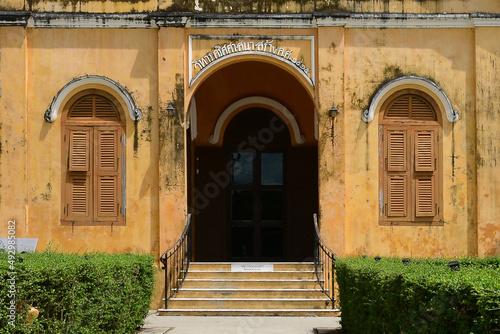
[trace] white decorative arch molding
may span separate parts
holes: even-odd
[[[288,122],[291,127],[292,136],[298,144],[303,144],[305,140],[304,136],[300,133],[300,129],[296,120],[290,111],[282,104],[270,98],[258,96],[254,96],[241,99],[233,103],[227,107],[218,119],[213,132],[209,139],[210,144],[217,144],[221,138],[221,132],[224,125],[233,113],[238,112],[245,106],[258,105],[267,107],[282,117],[282,119]]]
[[[244,55],[257,55],[269,57],[279,61],[287,65],[294,70],[300,75],[314,88],[314,76],[310,77],[303,71],[300,70],[300,67],[292,66],[295,64],[279,56],[272,54],[264,52],[258,51],[242,51],[235,54],[231,54],[219,59],[215,60],[209,64],[203,67],[189,82],[189,86],[192,86],[195,82],[203,73],[217,64],[225,60]]]
[[[189,86],[191,87],[200,76],[209,69],[224,60],[246,55],[265,56],[281,62],[286,66],[296,72],[302,77],[314,88],[315,84],[315,37],[310,35],[272,36],[238,35],[235,42],[235,35],[189,35],[189,49],[188,53],[189,71]],[[193,59],[194,48],[193,43],[196,40],[205,40],[212,41],[223,40],[234,41],[226,43],[222,46],[216,45],[212,48],[213,52],[209,52],[205,54],[199,59]],[[286,41],[307,41],[309,52],[306,50],[301,51],[309,53],[310,60],[310,64],[306,65],[303,58],[292,56],[293,50],[281,45],[282,44],[286,45]],[[195,74],[197,66],[200,70]]]
[[[121,85],[114,81],[103,76],[91,75],[87,75],[74,79],[65,85],[55,96],[49,108],[44,114],[44,118],[47,122],[51,123],[56,120],[63,103],[64,103],[69,95],[80,90],[85,86],[89,86],[89,88],[97,88],[100,86],[104,86],[112,90],[121,97],[122,101],[128,110],[130,118],[134,121],[139,121],[142,117],[142,111],[137,108],[130,94]]]
[[[405,76],[392,80],[379,89],[373,98],[368,109],[363,111],[362,116],[362,120],[367,123],[371,122],[373,120],[376,109],[380,106],[381,102],[391,93],[397,90],[398,87],[407,86],[421,87],[432,93],[432,95],[438,99],[444,107],[447,119],[452,123],[458,122],[459,116],[458,111],[454,110],[449,99],[443,90],[431,80],[417,76]]]
[[[193,97],[190,104],[188,114],[189,112],[188,118],[189,126],[187,126],[191,128],[191,139],[193,142],[196,138],[198,134],[197,125],[197,110],[195,97]]]

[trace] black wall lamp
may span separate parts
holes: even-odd
[[[169,118],[173,118],[176,112],[176,111],[171,102],[170,101],[166,109],[167,113],[167,115]]]
[[[332,106],[328,112],[328,114],[331,118],[332,120],[331,135],[332,141],[335,136],[334,133],[334,126],[335,116],[336,118],[339,114],[339,112],[337,108],[335,106],[333,101]]]
[[[329,116],[333,119],[339,115],[339,111],[338,110],[335,106],[333,102],[332,107],[329,111]]]

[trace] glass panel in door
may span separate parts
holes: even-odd
[[[280,260],[284,258],[285,191],[284,182],[284,152],[258,152],[254,154],[242,152],[230,152],[231,165],[230,214],[231,256],[232,260],[258,261],[263,260]]]

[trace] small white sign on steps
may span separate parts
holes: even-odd
[[[231,271],[234,272],[270,272],[274,271],[274,268],[272,262],[271,264],[265,263],[235,263],[231,264]]]

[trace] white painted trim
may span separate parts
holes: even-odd
[[[347,28],[399,28],[403,29],[412,28],[471,28],[474,26],[472,21],[468,19],[446,20],[421,20],[417,19],[401,20],[392,20],[388,21],[380,20],[362,20],[352,19],[348,20],[345,26]]]
[[[487,18],[474,18],[473,21],[474,27],[500,27],[500,21],[499,19]]]
[[[344,27],[348,24],[348,19],[346,18],[326,17],[317,17],[314,22],[314,26],[317,27]]]
[[[0,17],[0,26],[26,26],[32,28],[143,28],[154,29],[171,26],[193,28],[301,28],[306,29],[327,26],[337,26],[351,28],[455,28],[500,27],[500,15],[493,13],[446,13],[424,14],[382,13],[334,13],[330,15],[323,13],[289,14],[219,14],[197,13],[73,13],[25,12],[1,12]],[[196,12],[202,8],[194,7]]]
[[[243,107],[257,104],[269,107],[289,122],[292,128],[292,133],[297,143],[302,144],[305,142],[305,138],[300,132],[299,126],[292,113],[282,104],[270,98],[258,96],[254,96],[241,99],[233,103],[228,107],[224,111],[218,119],[213,132],[209,139],[210,144],[216,144],[220,142],[222,128],[229,117],[235,112],[239,111]]]
[[[313,14],[309,17],[305,15],[293,17],[270,17],[266,18],[260,17],[241,18],[237,16],[222,16],[206,17],[200,18],[196,16],[187,20],[186,27],[199,28],[236,28],[241,27],[248,28],[252,27],[261,28],[312,28],[328,26],[339,26],[349,28],[472,28],[476,26],[500,26],[500,19],[496,18],[479,18],[471,17],[471,14],[396,14],[350,14],[343,17],[335,16],[316,16]]]
[[[425,28],[473,28],[475,23],[469,18],[455,17],[451,18],[445,17],[431,18],[391,18],[386,20],[377,18],[373,19],[353,18],[348,19],[345,26],[347,28]]]
[[[234,17],[229,17],[225,18],[217,17],[203,19],[193,18],[188,20],[186,24],[186,28],[211,28],[215,27],[220,28],[236,28],[240,27],[247,28],[251,27],[264,28],[313,28],[314,26],[310,18],[295,18],[291,17],[281,18],[264,18],[258,17],[250,19],[241,19],[236,16]]]
[[[89,75],[74,79],[63,87],[54,98],[48,110],[45,112],[44,117],[47,122],[51,123],[55,121],[58,115],[63,103],[69,95],[73,93],[77,89],[87,85],[91,88],[98,88],[98,86],[104,86],[109,88],[116,92],[121,97],[123,102],[128,110],[130,118],[134,121],[138,121],[142,118],[142,114],[141,110],[137,108],[130,94],[118,83],[106,77],[94,75]]]
[[[315,108],[314,113],[314,135],[316,140],[319,140],[319,123],[317,110]]]
[[[471,28],[484,26],[495,27],[500,27],[500,18],[496,17],[470,17],[474,14],[352,14],[344,18],[334,17],[315,17],[315,27],[338,26],[348,28],[398,28],[402,29],[413,28]]]
[[[195,98],[193,97],[190,104],[189,109],[189,118],[188,116],[189,121],[189,125],[191,129],[191,139],[193,142],[196,138],[198,133],[197,130],[197,111]]]
[[[192,85],[193,69],[192,63],[193,59],[192,50],[192,45],[193,37],[194,36],[190,35],[188,37],[188,68],[189,86],[191,86]]]
[[[300,73],[314,88],[315,84],[315,40],[314,36],[308,35],[277,36],[260,36],[254,35],[240,36],[236,36],[239,39],[243,40],[247,39],[252,40],[267,40],[271,39],[275,40],[309,40],[311,44],[311,78],[292,63],[281,57],[273,55],[267,52],[257,51],[243,51],[224,56],[212,62],[199,71],[193,79],[193,69],[192,42],[193,39],[222,40],[231,40],[235,38],[235,36],[226,35],[189,35],[188,63],[189,69],[189,86],[192,86],[199,76],[208,69],[220,62],[227,59],[241,55],[262,55],[270,57],[280,60]]]
[[[443,90],[431,80],[422,77],[414,76],[405,76],[393,80],[386,84],[380,89],[376,93],[371,102],[369,108],[362,113],[362,120],[367,123],[371,122],[373,120],[375,112],[380,103],[386,98],[388,93],[400,86],[407,85],[421,86],[432,92],[441,102],[445,109],[447,119],[453,123],[457,122],[459,118],[458,111],[454,110],[449,99]]]

